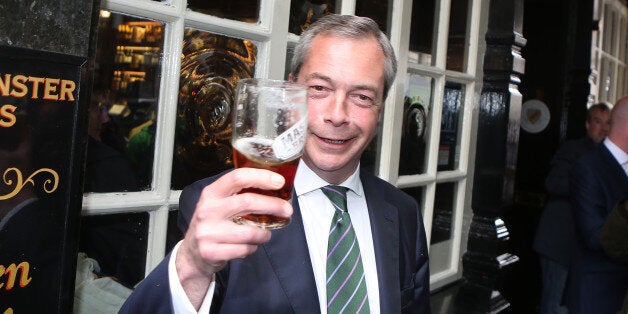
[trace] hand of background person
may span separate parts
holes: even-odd
[[[237,194],[245,188],[255,188],[272,190],[281,188],[285,182],[283,176],[267,170],[248,168],[240,168],[229,172],[204,188],[201,194],[187,232],[176,257],[177,274],[185,291],[193,305],[198,309],[212,280],[214,274],[224,268],[228,261],[245,257],[255,252],[258,246],[270,240],[272,231],[249,225],[241,225],[233,222],[234,217],[249,214],[267,214],[289,218],[292,214],[292,205],[283,199],[252,193]]]

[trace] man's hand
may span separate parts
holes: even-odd
[[[244,258],[257,250],[257,246],[270,240],[271,231],[248,225],[241,225],[233,222],[234,217],[249,214],[268,214],[283,217],[290,217],[292,213],[292,207],[289,202],[279,198],[250,193],[237,194],[244,188],[254,188],[272,190],[281,188],[285,181],[282,175],[266,170],[249,168],[242,168],[231,171],[203,189],[190,223],[189,227],[176,257],[177,274],[185,291],[193,305],[198,309],[215,274],[225,266],[227,262],[233,259]]]

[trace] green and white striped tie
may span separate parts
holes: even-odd
[[[347,209],[346,187],[330,185],[322,188],[323,193],[329,198],[336,209],[332,221],[329,233],[327,263],[327,313],[370,313],[364,273],[359,246]]]

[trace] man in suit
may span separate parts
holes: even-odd
[[[312,24],[301,36],[299,44],[295,48],[290,78],[308,87],[308,132],[304,151],[296,176],[292,204],[277,198],[248,193],[238,194],[243,188],[277,189],[285,183],[282,176],[265,170],[245,168],[236,169],[215,177],[199,181],[183,190],[180,200],[180,225],[187,234],[169,256],[138,286],[120,312],[132,313],[208,312],[241,313],[328,313],[326,279],[327,238],[335,209],[322,190],[330,184],[348,188],[346,198],[362,261],[367,300],[366,308],[375,313],[429,313],[429,289],[428,248],[420,212],[416,201],[390,184],[360,169],[360,157],[374,136],[387,93],[396,75],[396,63],[394,53],[389,41],[372,19],[351,16],[329,15]],[[291,223],[286,227],[272,232],[252,226],[235,224],[231,219],[249,213],[263,213],[286,217],[291,216]]]
[[[577,245],[568,276],[567,291],[567,302],[570,313],[615,313],[620,310],[625,292],[628,287],[628,265],[614,261],[605,254],[600,243],[600,231],[607,217],[615,205],[620,200],[628,195],[628,96],[617,101],[611,112],[611,128],[608,136],[603,143],[579,159],[572,170],[571,181],[571,201],[578,239]]]
[[[539,255],[542,277],[542,292],[539,314],[554,314],[567,313],[567,308],[561,305],[571,257],[576,246],[575,225],[571,211],[569,179],[570,170],[577,159],[603,141],[608,134],[610,126],[610,109],[605,103],[598,103],[589,108],[585,124],[586,136],[565,142],[555,154],[551,163],[551,169],[545,181],[545,185],[548,195],[548,199],[538,225],[533,245],[534,249]]]

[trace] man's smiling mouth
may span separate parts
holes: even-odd
[[[328,143],[333,144],[342,144],[348,141],[346,140],[335,140],[327,138],[320,137],[322,140]]]

